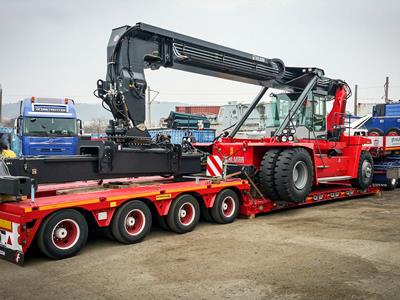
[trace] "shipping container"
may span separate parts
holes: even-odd
[[[176,106],[175,109],[176,112],[186,113],[190,114],[205,115],[218,115],[220,108],[220,106]]]

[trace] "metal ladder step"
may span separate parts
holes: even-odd
[[[318,178],[318,182],[321,183],[331,182],[334,181],[340,181],[352,179],[352,177],[350,176],[334,176],[332,177],[328,177]]]

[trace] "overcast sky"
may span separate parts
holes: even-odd
[[[323,68],[328,77],[345,79],[352,87],[359,83],[359,96],[369,102],[380,99],[383,95],[383,86],[386,76],[390,77],[390,98],[400,99],[400,1],[375,1],[361,0],[357,1],[267,0],[262,1],[240,0],[209,0],[193,1],[189,0],[149,1],[81,1],[0,0],[0,82],[3,87],[3,102],[14,102],[28,96],[69,97],[77,101],[94,103],[98,100],[92,96],[98,78],[104,78],[106,69],[106,46],[112,28],[127,24],[132,25],[138,22],[144,22],[248,52],[270,58],[279,57],[289,66],[317,66]],[[230,100],[250,101],[258,91],[259,87],[186,73],[180,71],[164,69],[146,72],[148,83],[152,89],[160,91],[159,101],[180,101],[192,104],[221,104]]]

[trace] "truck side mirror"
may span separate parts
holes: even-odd
[[[77,125],[78,131],[78,135],[80,135],[80,136],[84,134],[83,124],[82,120],[78,119],[77,120]]]
[[[16,135],[21,136],[22,136],[23,120],[22,116],[19,116],[15,121],[14,128]]]

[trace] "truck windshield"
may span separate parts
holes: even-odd
[[[28,135],[39,136],[77,136],[77,125],[75,119],[67,118],[62,118],[40,117],[24,117],[24,134]]]

